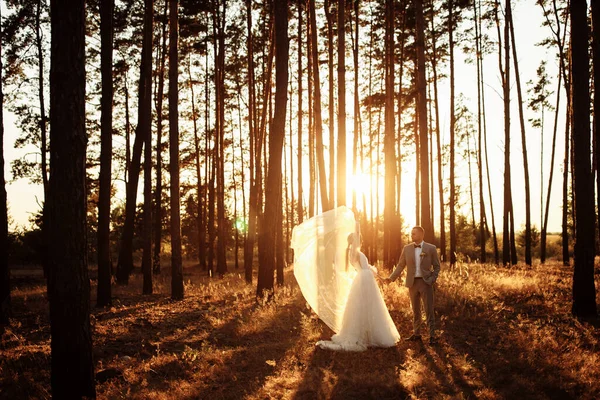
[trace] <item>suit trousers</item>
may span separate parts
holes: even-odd
[[[427,326],[429,331],[430,337],[433,337],[435,332],[434,309],[434,295],[433,286],[428,284],[421,278],[415,278],[413,285],[409,289],[409,295],[413,312],[413,331],[416,336],[421,334],[422,317],[421,310],[421,300],[423,303]]]

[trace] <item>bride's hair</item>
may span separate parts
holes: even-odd
[[[361,243],[354,243],[355,239],[355,235],[356,234],[352,233],[347,236],[347,241],[346,258],[345,269],[347,273],[349,266],[349,255],[353,245],[356,246],[360,244]]]

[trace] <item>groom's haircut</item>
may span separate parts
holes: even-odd
[[[415,226],[411,229],[416,229],[420,231],[423,235],[424,234],[424,230],[423,227],[419,226]]]

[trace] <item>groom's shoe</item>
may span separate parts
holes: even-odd
[[[407,341],[420,341],[422,340],[421,335],[418,335],[414,334],[405,339]]]
[[[429,345],[433,345],[438,344],[438,342],[437,338],[432,336],[432,337],[429,338]]]

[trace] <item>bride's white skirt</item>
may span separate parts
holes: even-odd
[[[392,347],[401,338],[386,306],[372,271],[368,269],[361,269],[353,280],[344,312],[342,324],[340,331],[332,337],[330,341],[317,341],[317,346],[326,349],[341,351],[363,351],[370,347]]]

